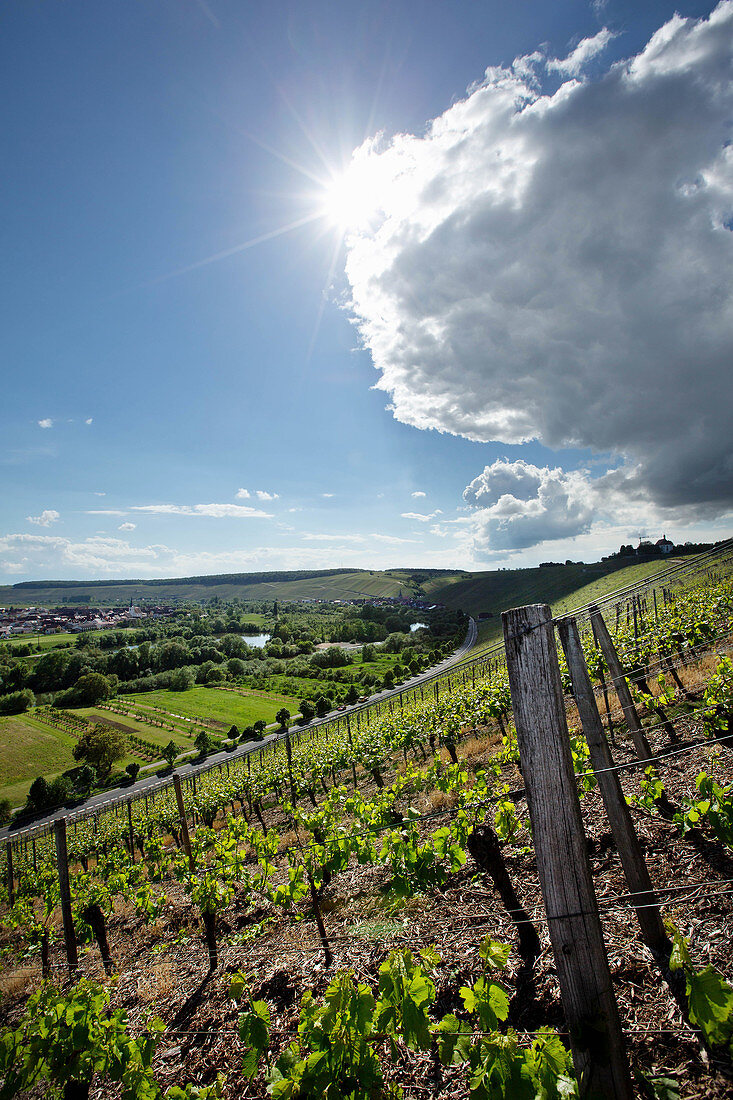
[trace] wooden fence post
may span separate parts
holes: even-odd
[[[9,903],[11,907],[14,905],[15,899],[14,871],[13,865],[12,840],[7,840],[6,845],[7,877],[7,883]]]
[[[174,787],[181,829],[181,833],[184,849],[188,858],[190,871],[193,872],[195,868],[192,852],[188,827],[183,799],[180,776],[174,772],[173,779]]]
[[[604,700],[609,735],[613,744],[615,745],[613,721],[611,711],[608,692],[608,688],[605,675],[601,669],[600,675],[600,679]],[[591,626],[594,642],[597,650],[601,652],[595,625],[591,619]]]
[[[68,966],[71,976],[78,968],[78,958],[71,903],[68,867],[67,839],[66,834],[66,822],[64,818],[59,818],[54,821],[55,844],[56,848],[64,938]]]
[[[611,676],[618,697],[621,704],[628,728],[634,742],[639,760],[644,763],[648,762],[652,752],[635,709],[628,684],[606,625],[597,605],[591,605],[589,611],[596,635]]]
[[[581,1098],[632,1100],[633,1091],[593,886],[572,763],[551,611],[548,605],[533,605],[504,612],[502,616],[510,688],[540,880]]]
[[[127,803],[127,810],[131,861],[134,865],[135,862],[135,842],[133,821],[132,808],[132,800],[130,799]]]
[[[592,685],[585,662],[575,617],[567,617],[558,621],[558,629],[571,677],[573,693],[590,753],[590,760],[595,773],[624,872],[644,941],[658,960],[666,962],[669,958],[672,946],[666,934],[659,908],[659,901],[654,891],[629,810],[605,736]]]

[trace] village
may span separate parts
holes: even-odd
[[[46,608],[31,606],[24,608],[0,608],[0,640],[27,635],[51,635],[61,633],[82,633],[107,629],[120,628],[146,620],[165,618],[175,613],[176,609],[167,605],[153,605],[143,610],[130,603],[128,607],[102,609],[96,608],[69,606]]]

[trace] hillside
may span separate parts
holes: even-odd
[[[446,577],[434,577],[422,586],[429,597],[452,608],[459,608],[475,617],[484,612],[492,617],[480,626],[480,641],[492,641],[501,635],[500,612],[509,608],[537,602],[549,603],[555,612],[562,612],[600,598],[608,593],[669,569],[671,563],[660,559],[629,564],[627,558],[604,562],[470,573]]]
[[[25,582],[10,586],[0,586],[0,606],[57,605],[77,602],[95,605],[154,602],[195,602],[212,599],[271,600],[348,600],[366,597],[423,597],[475,616],[484,611],[495,617],[506,608],[539,601],[554,605],[567,599],[569,607],[668,568],[668,564],[660,559],[628,565],[628,558],[610,561],[524,569],[469,572],[416,568],[386,570],[345,570],[249,573],[149,580]]]
[[[351,599],[366,596],[395,596],[411,594],[414,587],[413,572],[428,573],[432,571],[412,571],[327,570],[319,571],[252,573],[156,580],[68,582],[30,582],[0,587],[0,606],[13,606],[35,604],[49,606],[78,602],[102,605],[149,601],[159,602],[200,601],[217,597],[225,601],[236,597],[243,600]]]

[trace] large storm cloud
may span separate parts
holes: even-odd
[[[489,69],[480,84],[428,125],[424,135],[374,139],[355,153],[355,170],[369,171],[380,208],[347,238],[351,310],[399,421],[479,440],[518,443],[536,438],[551,447],[581,446],[622,457],[636,493],[661,508],[682,507],[687,515],[715,516],[733,503],[733,464],[729,445],[733,315],[733,148],[730,144],[733,114],[733,2],[724,2],[704,21],[675,17],[657,32],[638,56],[613,64],[601,78],[584,79],[581,66],[608,43],[610,35],[598,35],[564,62],[534,54],[504,68]],[[553,502],[562,501],[563,529],[586,530],[594,511],[582,486],[559,475],[497,468],[492,475],[494,498],[468,502],[490,507],[507,540],[513,521],[498,514],[500,478],[514,482],[513,501],[529,503],[516,487],[535,478],[531,496],[557,515]]]

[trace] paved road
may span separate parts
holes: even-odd
[[[25,833],[41,828],[54,820],[62,814],[73,820],[76,815],[87,816],[92,810],[142,796],[154,789],[171,784],[171,773],[167,771],[159,775],[160,765],[153,765],[158,770],[153,774],[138,779],[134,785],[101,793],[70,809],[54,811],[17,826],[11,826],[0,829],[0,840],[21,836]],[[368,703],[354,705],[341,712],[333,711],[324,718],[314,720],[306,726],[295,728],[309,730],[329,723],[345,715],[367,710],[373,705],[417,687],[431,680],[464,658],[476,643],[478,632],[476,622],[471,617],[464,642],[454,653],[429,670],[414,677],[393,689],[386,690],[371,696]],[[196,756],[192,762],[178,764],[175,771],[184,779],[234,760],[240,760],[251,752],[257,752],[265,745],[284,736],[278,728],[264,737],[262,741],[245,743],[228,752],[224,751],[209,755],[203,762]]]

